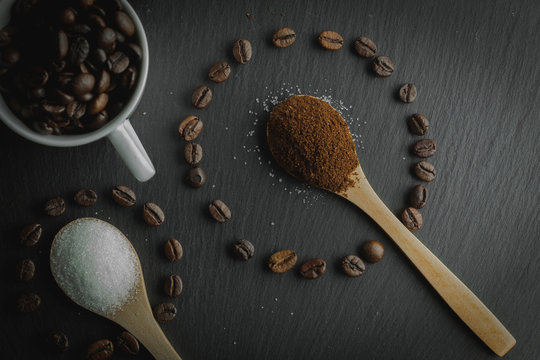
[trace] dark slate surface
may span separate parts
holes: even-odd
[[[308,93],[327,94],[353,108],[345,112],[357,137],[357,148],[363,168],[378,194],[397,215],[406,204],[406,193],[417,183],[409,171],[415,160],[407,150],[416,138],[409,134],[404,121],[413,112],[425,113],[431,120],[430,136],[440,145],[434,161],[439,177],[429,185],[430,200],[423,212],[425,225],[417,236],[482,299],[517,339],[517,346],[507,355],[507,359],[535,359],[540,355],[540,210],[540,77],[538,32],[540,28],[540,3],[536,1],[454,1],[445,3],[397,1],[276,1],[269,5],[247,1],[132,1],[145,26],[151,50],[151,68],[146,91],[132,122],[157,168],[157,175],[146,184],[134,181],[107,140],[68,150],[34,145],[1,126],[0,261],[2,273],[0,356],[7,359],[81,359],[89,343],[100,338],[114,338],[120,327],[71,303],[56,286],[48,269],[48,249],[54,233],[67,221],[82,216],[95,216],[111,222],[127,234],[140,255],[151,304],[167,300],[161,290],[164,276],[176,272],[184,278],[185,293],[174,301],[180,310],[176,320],[161,327],[184,359],[488,359],[497,357],[457,318],[401,253],[370,219],[344,200],[315,189],[308,190],[269,163],[263,130],[267,115],[261,102],[289,87]],[[240,36],[252,40],[255,58],[247,66],[233,65],[231,79],[214,86],[215,99],[208,109],[196,112],[188,103],[194,87],[207,83],[206,70],[217,60],[231,60],[231,43]],[[181,119],[192,113],[202,117],[206,125],[199,140],[205,150],[203,165],[210,179],[205,187],[196,191],[184,185],[183,143],[175,131]],[[275,249],[294,248],[302,261],[312,257],[324,257],[330,265],[326,276],[316,281],[302,280],[295,271],[276,276],[265,269],[265,260]],[[385,258],[357,279],[346,278],[338,269],[339,257],[354,252],[368,239],[379,239],[386,248]],[[369,62],[361,59],[349,48],[353,38],[364,33],[396,62],[396,72],[388,79],[375,78],[369,71]],[[95,188],[101,198],[95,207],[82,209],[69,200],[67,213],[56,219],[47,218],[40,209],[46,199],[59,195],[69,199],[81,187]],[[19,248],[16,235],[24,224],[38,220],[45,226],[45,237],[35,249]],[[68,333],[73,349],[56,357],[44,351],[43,336],[54,329]],[[134,209],[119,208],[110,199],[110,188],[117,183],[132,186],[140,200]],[[153,201],[162,206],[168,218],[160,228],[150,228],[142,222],[140,212],[143,201]],[[257,256],[246,264],[233,260],[228,251],[231,242],[244,236],[256,245]],[[14,311],[15,298],[23,291],[40,292],[44,303],[36,313],[21,315]],[[326,28],[336,30],[346,38],[346,46],[336,53],[321,50],[313,39]],[[14,263],[20,257],[34,258],[38,266],[36,279],[20,285],[12,279]],[[289,49],[273,49],[268,39],[282,25],[296,29],[299,40]],[[216,197],[225,201],[233,211],[232,221],[217,225],[207,215],[207,204]],[[179,264],[170,264],[161,253],[164,240],[174,236],[182,241],[186,257]],[[416,82],[420,95],[412,105],[397,102],[395,92],[403,82]],[[146,350],[137,358],[150,359]]]

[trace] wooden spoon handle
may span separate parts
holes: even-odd
[[[489,348],[499,356],[503,356],[515,345],[516,341],[506,328],[466,285],[465,285],[420,241],[399,221],[380,199],[365,179],[361,179],[355,187],[348,190],[344,197],[356,205],[369,215],[394,241],[434,288],[453,310]]]

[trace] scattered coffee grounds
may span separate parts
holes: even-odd
[[[364,243],[361,248],[361,255],[367,262],[371,263],[375,263],[379,261],[383,258],[384,254],[384,249],[383,245],[379,242],[375,240],[371,240]]]
[[[342,193],[354,184],[350,176],[359,165],[354,143],[346,123],[338,112],[326,102],[310,96],[298,95],[290,97],[279,104],[273,109],[270,115],[267,127],[267,137],[271,153],[277,162],[281,166],[291,175],[309,184],[334,192]]]
[[[17,307],[20,312],[25,313],[33,312],[34,311],[38,309],[41,304],[41,297],[38,295],[34,293],[25,293],[20,296],[17,301]]]
[[[50,264],[57,283],[66,294],[80,305],[92,311],[102,314],[112,314],[130,300],[136,292],[137,286],[140,280],[137,257],[129,244],[119,230],[107,223],[97,219],[87,218],[82,221],[77,221],[61,229],[54,240],[51,250]]]
[[[86,358],[88,360],[104,360],[109,359],[112,357],[114,350],[114,345],[110,340],[106,339],[102,339],[95,342],[90,345],[87,351]]]

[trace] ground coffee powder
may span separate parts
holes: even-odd
[[[354,184],[351,175],[359,163],[352,138],[346,123],[340,114],[330,104],[311,96],[297,95],[288,98],[276,106],[271,112],[267,126],[267,137],[271,153],[277,162],[281,166],[290,174],[307,183],[330,191],[339,193],[344,192]]]

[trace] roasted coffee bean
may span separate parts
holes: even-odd
[[[164,246],[164,251],[167,258],[171,261],[179,261],[183,256],[183,249],[181,244],[178,240],[174,238],[169,238],[171,239],[168,239]]]
[[[177,311],[175,305],[169,302],[165,302],[158,305],[154,307],[153,312],[154,316],[158,322],[167,322],[172,320],[176,317]]]
[[[22,259],[17,262],[16,269],[16,275],[18,280],[23,281],[27,281],[31,280],[34,276],[35,272],[35,265],[33,261],[29,259]]]
[[[431,139],[423,139],[416,142],[413,147],[413,151],[416,156],[420,158],[428,158],[432,156],[436,153],[437,147],[435,142]]]
[[[120,74],[125,71],[128,67],[130,63],[129,59],[123,52],[117,51],[109,57],[107,61],[108,67],[111,72],[115,74]]]
[[[84,102],[88,102],[92,100],[94,96],[91,92],[89,92],[77,96],[76,99],[79,101]]]
[[[192,105],[197,108],[199,109],[203,109],[207,107],[210,103],[213,97],[211,89],[209,87],[202,85],[195,89],[192,96]]]
[[[163,211],[157,204],[150,202],[146,202],[143,207],[143,217],[146,223],[152,226],[158,226],[162,224],[165,220],[165,215]]]
[[[65,8],[60,11],[59,18],[60,22],[67,25],[71,25],[75,23],[77,14],[73,8]]]
[[[70,32],[73,33],[86,36],[90,34],[92,31],[91,27],[89,25],[80,23],[76,23],[69,28]]]
[[[4,67],[9,68],[14,66],[19,63],[21,56],[21,54],[18,49],[12,48],[3,48],[0,54],[0,64]]]
[[[121,84],[123,88],[127,90],[131,90],[134,86],[136,82],[137,76],[137,71],[135,67],[133,66],[129,66],[128,69],[121,74]]]
[[[131,18],[125,12],[121,11],[116,11],[114,14],[114,19],[117,27],[122,33],[128,37],[131,37],[135,32],[135,26]]]
[[[330,50],[338,50],[343,46],[344,42],[344,41],[341,35],[336,32],[327,30],[319,34],[318,39],[319,44],[324,48]]]
[[[53,130],[53,128],[46,123],[48,122],[38,121],[34,121],[33,124],[33,128],[39,133],[47,135],[52,134]]]
[[[304,278],[309,279],[316,279],[322,276],[326,271],[326,264],[325,260],[318,258],[314,258],[309,260],[308,260],[302,264],[300,269],[300,273]]]
[[[164,285],[164,291],[167,296],[174,298],[179,297],[183,289],[183,285],[182,280],[180,276],[175,274],[176,275],[169,275],[166,279]]]
[[[56,332],[56,333],[50,335],[49,340],[50,345],[54,348],[53,349],[59,352],[64,352],[68,350],[69,346],[69,341],[67,337],[64,333],[60,332]]]
[[[11,44],[12,40],[11,34],[5,29],[0,29],[0,47],[4,47],[7,46]]]
[[[46,202],[44,206],[44,210],[48,216],[59,216],[63,214],[64,213],[66,208],[64,199],[61,197],[54,197]]]
[[[271,271],[275,273],[283,273],[291,269],[295,265],[297,261],[297,257],[296,253],[292,250],[282,250],[272,254],[268,262],[268,265]]]
[[[199,188],[203,186],[206,182],[206,175],[204,171],[201,167],[194,167],[189,170],[186,178],[187,182],[191,187],[195,188]]]
[[[230,65],[226,62],[225,61],[221,61],[216,63],[210,68],[208,75],[210,80],[217,83],[220,83],[228,79],[230,75],[231,69]]]
[[[107,60],[107,54],[104,49],[98,48],[94,48],[92,52],[92,60],[96,62],[98,64],[104,64]]]
[[[410,83],[403,85],[399,90],[399,96],[401,101],[405,103],[412,103],[416,98],[417,94],[417,90],[415,85]]]
[[[183,120],[180,124],[178,130],[179,134],[187,141],[191,141],[196,139],[199,135],[202,130],[203,126],[203,122],[196,116],[190,115]]]
[[[18,298],[17,303],[17,307],[20,312],[26,313],[35,311],[40,305],[41,304],[41,300],[40,296],[34,293],[25,293]]]
[[[43,104],[42,102],[42,109],[46,112],[52,115],[58,115],[62,114],[65,110],[66,107],[63,105],[57,105],[44,102]]]
[[[193,142],[190,142],[186,144],[184,151],[184,157],[186,162],[191,165],[196,165],[202,160],[203,154],[203,150],[201,145]]]
[[[364,243],[361,248],[361,255],[364,260],[370,263],[377,263],[383,258],[384,254],[384,249],[383,245],[379,242],[375,240],[371,240]]]
[[[370,39],[366,37],[362,36],[361,36],[356,39],[355,40],[353,44],[356,51],[360,56],[366,58],[370,58],[374,56],[377,50],[376,44]]]
[[[415,113],[408,120],[408,125],[409,129],[413,134],[417,135],[422,136],[426,134],[429,128],[429,121],[425,116],[421,114]]]
[[[427,182],[430,182],[434,180],[436,176],[436,171],[434,166],[430,163],[426,161],[420,161],[415,165],[414,170],[415,175],[420,179]]]
[[[124,331],[118,335],[116,344],[116,348],[125,353],[131,355],[135,355],[140,351],[140,346],[138,340],[130,332]]]
[[[93,343],[88,347],[86,357],[87,360],[104,360],[109,359],[112,357],[114,350],[114,345],[110,340],[106,339],[102,339]]]
[[[218,222],[223,223],[229,220],[231,220],[230,219],[232,215],[230,210],[226,204],[223,201],[219,200],[214,200],[209,206],[209,211],[211,216]]]
[[[79,2],[80,6],[84,8],[88,8],[94,5],[94,0],[79,0]]]
[[[247,40],[243,39],[239,39],[234,42],[233,47],[233,55],[236,61],[241,64],[245,64],[250,61],[250,60],[252,56],[252,48],[251,43]]]
[[[120,31],[116,31],[116,35],[117,41],[120,45],[121,44],[125,43],[126,39],[125,35],[121,32]]]
[[[131,60],[133,60],[133,62],[137,62],[141,60],[142,58],[142,50],[140,46],[134,43],[130,42],[129,43],[123,44],[123,48],[128,56],[130,56]]]
[[[46,69],[41,66],[32,66],[28,71],[24,73],[24,81],[27,86],[31,88],[40,88],[44,86],[47,82],[49,78],[49,74]]]
[[[46,94],[46,90],[43,88],[37,88],[31,90],[30,94],[32,98],[39,99],[45,98]]]
[[[66,93],[59,89],[55,89],[55,92],[57,97],[61,104],[66,105],[68,105],[73,102],[74,102],[74,97]],[[66,107],[66,112],[67,110],[67,106]]]
[[[386,56],[377,56],[373,61],[373,70],[378,76],[383,77],[389,77],[393,73],[395,66],[392,60]]]
[[[136,196],[132,189],[126,186],[118,185],[112,189],[112,197],[115,202],[119,205],[123,207],[130,207],[136,204]]]
[[[75,194],[74,199],[74,200],[78,205],[87,207],[89,206],[93,206],[97,201],[98,200],[98,196],[96,192],[90,189],[81,189]]]
[[[422,216],[420,212],[416,209],[412,207],[408,207],[403,211],[401,216],[403,224],[404,224],[406,228],[412,231],[416,231],[420,229],[422,227],[423,223]]]
[[[83,117],[85,115],[86,111],[86,104],[81,102],[75,101],[73,101],[66,106],[66,114],[68,118],[75,119],[79,119]]]
[[[23,245],[26,247],[32,247],[36,245],[39,241],[41,237],[42,233],[42,226],[38,223],[33,223],[24,227],[21,231],[19,235],[21,245]]]
[[[97,76],[96,87],[95,91],[98,93],[103,93],[107,91],[110,85],[110,81],[111,81],[110,75],[107,71],[103,69]]]
[[[80,73],[74,77],[71,83],[72,90],[76,95],[80,95],[88,93],[94,88],[95,82],[95,78],[92,74],[86,73]]]
[[[245,239],[243,239],[236,241],[233,245],[233,254],[238,258],[245,261],[249,260],[250,258],[254,256],[255,250],[254,245],[249,241]]]
[[[69,42],[67,34],[61,29],[59,29],[56,35],[56,51],[55,56],[57,61],[58,60],[59,61],[64,59],[68,53],[69,49]]]
[[[109,100],[109,96],[105,93],[101,93],[90,102],[88,108],[88,113],[91,115],[95,115],[105,109],[107,105]]]
[[[409,202],[411,206],[417,209],[421,209],[422,208],[426,205],[428,196],[428,189],[424,186],[419,184],[414,187],[411,191],[409,198]]]
[[[90,50],[90,46],[87,39],[82,36],[77,36],[70,39],[69,49],[68,53],[70,62],[74,64],[80,64],[84,62],[88,56]]]
[[[291,46],[295,41],[296,39],[296,34],[294,30],[285,27],[278,30],[274,34],[272,39],[273,43],[276,47],[283,48]]]
[[[99,29],[104,28],[107,26],[104,19],[100,15],[91,13],[92,14],[88,14],[88,22],[89,20],[91,26],[95,29]]]
[[[112,53],[116,48],[117,34],[115,30],[109,27],[104,27],[99,30],[97,34],[97,41],[96,45],[107,53]]]
[[[75,75],[74,73],[68,72],[63,72],[59,74],[58,73],[57,80],[58,84],[62,89],[66,90],[70,87],[72,82]]]
[[[362,275],[366,271],[366,267],[362,259],[355,255],[346,255],[342,260],[341,265],[343,272],[347,275],[351,277],[357,277]]]

